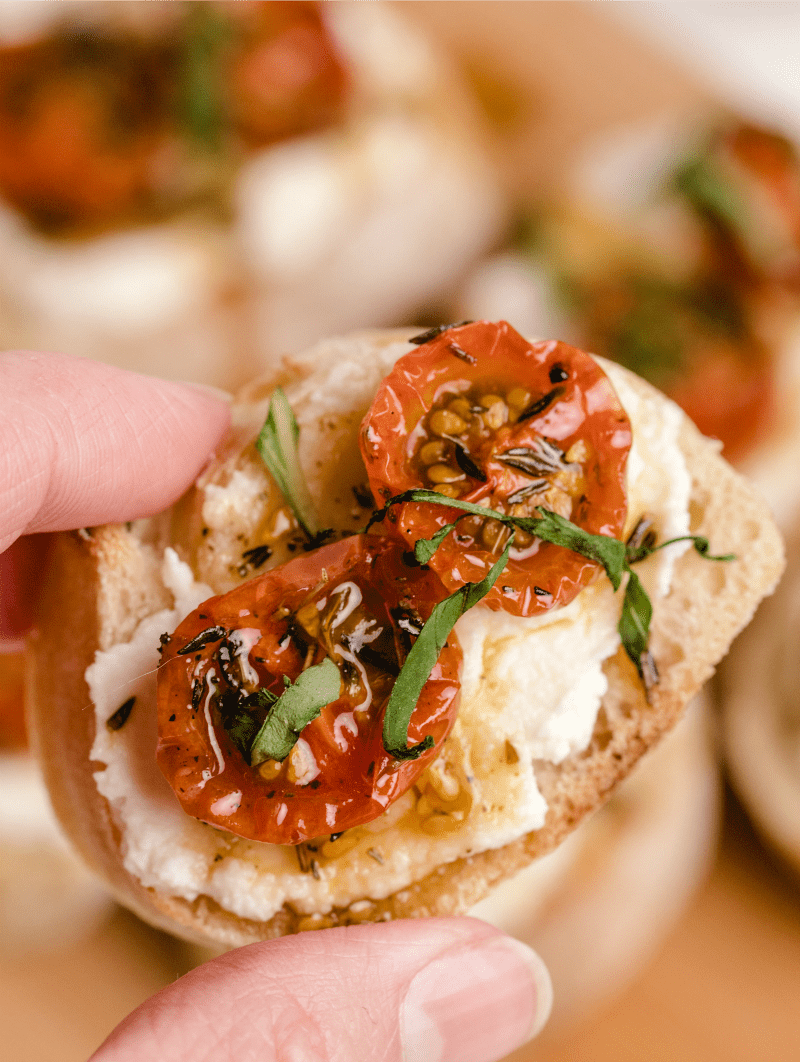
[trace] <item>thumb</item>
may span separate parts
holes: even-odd
[[[551,1002],[550,979],[542,962],[530,949],[478,920],[461,918],[405,921],[318,931],[237,949],[198,968],[153,997],[122,1022],[91,1059],[95,1062],[331,1062],[495,1062],[536,1034],[547,1019]]]

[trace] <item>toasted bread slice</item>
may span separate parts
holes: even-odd
[[[647,698],[638,675],[622,649],[603,664],[608,684],[588,748],[558,763],[536,762],[536,781],[548,807],[544,826],[500,847],[441,864],[432,872],[379,900],[365,893],[314,918],[287,903],[269,920],[256,921],[234,915],[202,892],[193,901],[145,887],[124,868],[120,829],[92,774],[105,765],[90,762],[96,723],[85,672],[97,652],[129,640],[138,622],[170,605],[155,559],[164,543],[182,545],[184,555],[198,563],[191,502],[154,521],[59,535],[37,633],[31,642],[30,701],[34,733],[57,814],[84,858],[107,882],[120,900],[150,922],[191,939],[236,945],[306,929],[393,918],[456,914],[467,911],[494,886],[552,848],[605,800],[646,751],[680,718],[687,703],[706,681],[738,632],[749,622],[760,600],[774,589],[784,565],[781,539],[762,502],[720,456],[718,444],[704,439],[684,417],[678,439],[691,479],[691,533],[712,535],[714,547],[737,555],[730,563],[711,562],[690,549],[676,560],[670,593],[656,603],[651,630],[651,645],[661,677]],[[242,460],[242,447],[260,400],[279,382],[311,380],[323,348],[317,348],[313,357],[285,365],[272,378],[249,389],[236,417],[241,425],[215,466]],[[407,335],[395,332],[356,337],[359,350],[378,350]],[[625,373],[626,383],[647,400],[667,401],[640,379]],[[335,362],[347,340],[330,341],[326,357]]]

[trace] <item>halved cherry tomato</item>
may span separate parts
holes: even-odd
[[[476,322],[444,330],[401,359],[382,384],[361,428],[361,447],[373,495],[379,505],[409,489],[424,487],[517,516],[536,516],[537,505],[555,511],[591,533],[619,537],[626,518],[625,467],[632,436],[629,421],[605,373],[589,355],[557,341],[530,343],[505,323]],[[601,570],[597,564],[573,552],[517,532],[507,567],[484,603],[526,617],[569,601]],[[391,525],[408,545],[430,536],[447,523],[460,520],[454,534],[449,535],[429,563],[450,591],[483,578],[506,544],[510,533],[496,520],[460,515],[455,509],[429,504],[406,503],[390,511]]]
[[[776,283],[797,291],[800,281],[800,161],[796,149],[788,139],[773,131],[746,123],[736,123],[719,130],[711,137],[703,153],[679,171],[678,186],[707,225],[711,248],[716,255],[716,268],[724,272],[730,280],[752,285]]]
[[[283,0],[273,2],[238,5],[222,4],[219,9],[234,22],[238,37],[233,47],[227,83],[232,124],[251,147],[259,147],[284,137],[297,135],[328,124],[340,114],[349,79],[318,4]]]
[[[350,80],[317,3],[277,1],[260,3],[187,5],[159,29],[159,21],[143,33],[120,32],[113,25],[85,28],[79,24],[59,26],[52,35],[23,44],[0,47],[0,194],[44,229],[105,225],[178,204],[184,195],[195,197],[202,184],[199,173],[181,172],[192,165],[198,137],[195,125],[202,126],[215,151],[238,159],[242,146],[253,149],[330,124],[340,116]],[[189,126],[194,129],[189,159],[182,161]]]
[[[703,346],[699,344],[687,366],[685,375],[664,387],[665,392],[686,412],[703,434],[722,440],[726,459],[736,461],[748,454],[768,431],[775,412],[776,391],[773,368],[766,357],[761,356],[757,346],[743,342],[738,350],[731,345],[720,342]]]
[[[405,565],[402,547],[384,537],[352,536],[296,559],[205,603],[183,621],[165,646],[158,682],[159,764],[185,811],[195,817],[243,837],[280,844],[295,844],[371,821],[407,790],[434,757],[453,724],[458,706],[462,652],[454,635],[450,637],[418,701],[407,732],[410,746],[431,734],[436,746],[415,760],[396,761],[382,746],[383,713],[396,675],[415,635],[444,591],[435,575]],[[252,703],[252,693],[264,687],[279,695],[284,689],[283,676],[294,682],[304,669],[328,656],[339,666],[343,693],[306,727],[288,759],[251,766],[236,736],[243,726],[257,732],[268,710]],[[197,651],[184,651],[194,640]]]
[[[123,36],[66,30],[44,40],[0,49],[0,193],[40,225],[61,226],[78,222],[101,223],[127,213],[152,191],[154,162],[165,143],[169,47],[163,42],[148,43]]]

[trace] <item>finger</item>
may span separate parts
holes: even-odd
[[[0,408],[0,551],[21,534],[94,525],[151,515],[172,503],[191,483],[226,430],[229,420],[229,405],[203,388],[145,377],[84,359],[29,352],[13,352],[0,355],[0,377],[3,381]]]
[[[377,1062],[495,1062],[539,1032],[549,1013],[551,998],[550,980],[540,959],[530,949],[476,919],[416,920],[320,931],[238,949],[193,971],[142,1005],[113,1032],[90,1062],[197,1062]]]

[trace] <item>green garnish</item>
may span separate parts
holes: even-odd
[[[436,605],[413,645],[395,683],[385,711],[383,731],[383,744],[389,754],[399,760],[415,759],[434,746],[434,739],[429,734],[417,745],[408,747],[408,725],[421,693],[457,620],[484,597],[494,585],[506,564],[511,546],[510,541],[501,556],[480,583],[467,583]]]
[[[753,224],[749,216],[747,201],[730,178],[713,158],[706,155],[699,155],[684,164],[676,173],[673,179],[674,186],[701,214],[710,215],[749,244],[752,239]]]
[[[677,542],[686,541],[692,542],[694,548],[699,555],[708,560],[718,562],[729,562],[736,559],[736,554],[713,555],[709,553],[710,543],[708,537],[697,535],[678,536],[657,545],[650,546],[644,545],[626,549],[626,559],[629,564],[637,563],[647,558],[653,553],[658,551]]]
[[[227,733],[245,760],[249,764],[252,746],[260,727],[258,720],[245,704],[238,704],[234,710],[223,715],[223,724]],[[259,694],[269,692],[262,689]]]
[[[538,506],[539,517],[514,517],[477,504],[446,497],[434,491],[418,489],[408,491],[392,498],[369,521],[367,528],[383,519],[393,505],[409,502],[436,504],[496,520],[512,530],[519,529],[550,543],[566,548],[600,564],[604,569],[615,591],[619,589],[625,572],[628,577],[618,629],[623,647],[644,680],[649,655],[648,646],[652,606],[646,591],[631,567],[657,551],[679,541],[691,541],[699,554],[708,560],[728,562],[735,559],[735,554],[711,555],[709,540],[703,536],[682,536],[655,546],[645,542],[630,546],[609,536],[590,534],[566,519]],[[421,564],[428,563],[444,540],[457,527],[454,522],[441,527],[432,538],[416,541],[414,551],[415,559]],[[511,545],[510,541],[503,556],[507,559]],[[484,593],[490,589],[496,577]]]
[[[340,670],[330,658],[325,658],[320,664],[309,667],[278,697],[266,690],[259,691],[259,695],[266,694],[266,699],[273,698],[266,719],[254,739],[250,751],[250,764],[255,766],[269,759],[283,761],[290,753],[305,726],[319,716],[321,709],[339,698],[341,686]]]
[[[227,120],[224,77],[224,57],[232,36],[231,23],[209,4],[189,4],[186,9],[176,105],[178,120],[187,136],[199,147],[211,152],[218,152],[222,146],[223,131]]]
[[[640,676],[644,678],[643,667],[643,657],[648,651],[650,622],[652,617],[652,604],[636,573],[628,568],[629,574],[624,596],[621,616],[618,625],[618,629],[622,643],[629,657],[636,666]]]
[[[272,395],[266,420],[256,441],[257,449],[304,531],[312,539],[320,534],[320,524],[300,465],[297,445],[299,437],[299,427],[290,404],[281,388],[277,388]]]
[[[382,520],[390,507],[407,502],[438,504],[499,521],[512,530],[517,528],[546,541],[567,548],[601,564],[604,568],[615,590],[619,588],[623,574],[626,569],[625,544],[609,536],[593,535],[549,510],[538,508],[539,517],[516,517],[498,512],[481,505],[446,497],[434,491],[417,489],[408,491],[389,500],[383,508],[371,518],[368,527]],[[419,563],[427,563],[448,535],[457,525],[453,522],[441,528],[429,539],[417,540],[414,550],[415,558]]]

